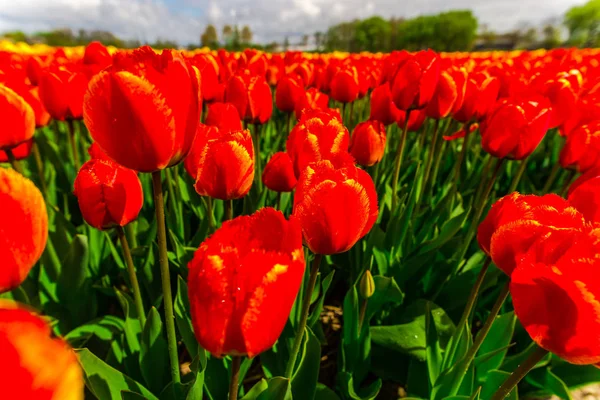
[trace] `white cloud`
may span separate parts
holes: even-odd
[[[254,32],[254,39],[261,42],[280,41],[286,36],[295,37],[320,31],[326,31],[329,26],[343,21],[375,15],[386,17],[411,17],[421,14],[434,13],[451,9],[472,9],[482,25],[487,24],[491,30],[507,31],[528,20],[535,27],[550,18],[561,17],[568,8],[586,0],[544,0],[542,8],[539,0],[425,0],[409,1],[387,0],[274,0],[49,0],[3,0],[0,10],[0,31],[21,29],[29,32],[62,27],[108,30],[124,38],[152,41],[158,38],[175,40],[181,44],[196,42],[207,23],[215,23],[219,29],[225,24],[249,25]]]

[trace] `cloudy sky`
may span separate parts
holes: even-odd
[[[255,42],[281,41],[285,36],[294,37],[326,30],[328,26],[343,21],[375,15],[386,17],[409,17],[452,9],[468,8],[474,11],[480,22],[497,31],[506,31],[527,23],[536,26],[550,19],[560,19],[568,8],[585,2],[585,0],[49,0],[0,0],[0,32],[17,29],[30,32],[62,27],[108,30],[123,38],[152,41],[158,38],[174,40],[181,44],[198,42],[200,34],[208,23],[213,23],[219,28],[228,23],[247,24],[253,29]]]

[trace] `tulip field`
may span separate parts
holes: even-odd
[[[600,50],[580,49],[472,53],[394,52],[389,54],[229,52],[107,48],[95,41],[86,47],[59,48],[0,41],[0,399],[105,400],[369,400],[376,399],[479,400],[571,398],[571,390],[600,381]]]

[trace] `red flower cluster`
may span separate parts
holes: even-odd
[[[514,193],[497,201],[479,228],[478,239],[481,247],[511,279],[510,289],[516,314],[533,340],[540,346],[575,364],[595,364],[600,362],[600,339],[593,333],[600,328],[600,289],[597,272],[600,265],[600,176],[579,184],[573,189],[566,200],[556,195],[537,196]]]

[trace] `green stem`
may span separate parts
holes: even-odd
[[[358,328],[359,336],[362,329],[367,309],[368,303],[368,299],[363,299],[363,300],[360,307],[359,312]]]
[[[483,193],[482,200],[480,204],[476,205],[476,213],[474,217],[471,221],[468,233],[463,243],[463,246],[459,254],[458,259],[460,263],[465,257],[478,226],[484,209],[490,196],[492,190],[497,177],[503,163],[504,159],[499,159],[497,163],[493,173],[489,180],[486,188]],[[460,272],[460,268],[457,268],[456,273]]]
[[[39,148],[36,141],[34,140],[32,152],[33,152],[34,158],[40,181],[41,188],[45,199],[49,198],[48,197],[47,192],[47,185],[44,173],[43,164],[40,153]]]
[[[231,373],[229,392],[228,400],[238,400],[239,376],[241,361],[241,356],[232,356]]]
[[[142,331],[143,331],[146,322],[145,313],[141,296],[141,293],[136,273],[127,238],[123,227],[117,225],[116,229],[121,245],[127,268],[130,281],[132,286],[135,305]]]
[[[571,184],[573,181],[576,175],[576,171],[572,168],[567,175],[566,179],[560,192],[560,197],[565,197]]]
[[[458,377],[463,377],[471,364],[484,341],[509,293],[509,282],[507,282],[499,294],[494,305],[483,326],[477,335],[472,345],[468,350],[467,353],[459,363],[457,374]],[[450,393],[451,396],[456,395],[461,384],[463,380],[457,379],[453,384]]]
[[[281,192],[277,192],[276,201],[276,209],[283,212],[283,210],[281,208]]]
[[[125,231],[127,235],[127,238],[133,249],[137,248],[138,246],[137,238],[134,224],[136,223],[134,222],[130,223],[125,226]]]
[[[433,137],[430,146],[430,148],[425,166],[424,175],[422,182],[422,191],[420,199],[421,199],[421,203],[425,195],[428,181],[430,173],[433,163],[433,156],[434,156],[438,138],[440,120],[436,120],[434,129],[433,133]]]
[[[178,357],[174,315],[169,266],[167,248],[166,227],[165,223],[164,200],[160,170],[152,172],[154,199],[157,223],[157,235],[159,251],[159,261],[162,281],[163,299],[165,314],[165,321],[167,334],[170,363],[170,371],[173,384],[175,388],[176,396],[180,389],[180,374]]]
[[[463,162],[466,158],[466,154],[468,150],[471,136],[470,131],[470,123],[465,123],[463,126],[463,130],[465,130],[465,138],[464,136],[461,152],[459,153],[459,157],[455,165],[452,187],[451,189],[453,193],[451,203],[451,210],[454,206],[454,198],[458,190],[458,186],[460,182],[460,175]]]
[[[350,109],[349,124],[347,125],[348,129],[350,129],[353,121],[354,107],[355,102],[354,101],[350,103]]]
[[[20,164],[16,159],[12,150],[13,149],[8,148],[4,150],[7,155],[8,160],[12,167],[15,171],[22,175],[24,175],[23,170]]]
[[[208,222],[211,233],[215,231],[215,223],[213,215],[213,202],[211,197],[207,197],[206,206],[207,210]]]
[[[541,192],[541,194],[548,194],[557,177],[560,170],[561,166],[559,162],[556,162]]]
[[[516,174],[513,179],[510,187],[508,191],[509,194],[514,192],[516,189],[522,177],[527,165],[528,158],[524,158],[526,159],[521,160],[519,168]]]
[[[80,167],[79,154],[77,149],[76,140],[76,134],[73,120],[68,118],[67,122],[68,130],[68,134],[71,150],[72,150],[73,160],[76,171],[79,171]]]
[[[229,220],[233,219],[233,200],[226,200],[224,201],[225,209],[225,220]]]
[[[485,179],[488,175],[493,163],[495,158],[488,154],[488,158],[480,177],[480,181],[475,194],[472,199],[472,205],[477,205],[480,201],[481,194],[485,187],[486,179]]]
[[[514,371],[500,387],[490,400],[504,400],[518,384],[537,364],[540,361],[548,354],[547,350],[537,347],[533,353]]]
[[[488,269],[491,262],[491,258],[487,257],[480,271],[472,288],[459,323],[457,326],[458,327],[457,331],[461,329],[468,319],[473,309],[480,290],[482,284],[486,275]]]
[[[298,325],[292,349],[291,350],[285,374],[285,378],[291,378],[302,341],[308,318],[311,299],[316,283],[320,264],[323,256],[319,254],[316,254],[312,264],[308,285],[304,294],[299,325]]]
[[[292,112],[289,112],[287,115],[286,127],[286,131],[289,136],[291,126]]]
[[[254,140],[254,149],[255,155],[254,153],[255,163],[255,180],[258,186],[259,190],[262,190],[262,186],[261,161],[260,137],[261,125],[259,124],[254,124],[254,131],[255,135]]]
[[[405,122],[400,141],[397,151],[395,159],[395,165],[394,174],[392,180],[392,216],[396,210],[398,201],[397,194],[397,188],[404,150],[406,143],[407,134],[408,130],[408,124],[411,110],[407,110],[405,116]]]

